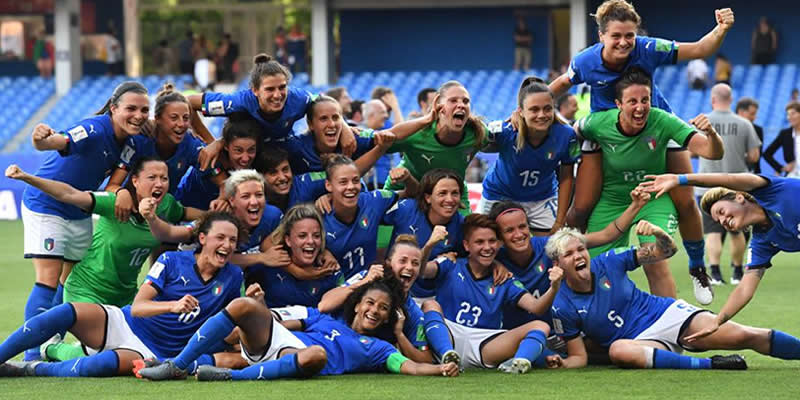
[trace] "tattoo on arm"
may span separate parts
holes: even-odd
[[[728,322],[726,321],[730,320],[731,316],[724,312],[721,312],[719,315],[720,326],[723,323]]]
[[[644,244],[637,249],[637,258],[640,264],[648,264],[663,260],[672,256],[677,252],[677,247],[673,239],[665,233],[661,232],[656,232],[654,236],[656,237],[656,242]]]

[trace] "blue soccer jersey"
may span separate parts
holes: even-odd
[[[310,172],[293,176],[292,186],[289,193],[287,209],[299,204],[309,202],[313,202],[328,192],[325,186],[327,176],[325,172]]]
[[[248,286],[254,283],[258,283],[265,293],[265,303],[271,308],[282,307],[296,305],[311,307],[316,307],[324,294],[329,290],[342,285],[346,281],[340,271],[326,277],[315,280],[298,280],[282,268],[267,266],[258,263],[247,268],[245,274],[246,285]]]
[[[516,306],[522,296],[528,293],[518,279],[512,278],[498,286],[494,285],[492,273],[481,279],[476,279],[468,265],[468,259],[460,258],[454,263],[445,257],[435,259],[439,267],[435,278],[436,286],[436,299],[442,307],[444,317],[451,321],[471,328],[498,329],[504,328],[502,311],[504,307]]]
[[[262,140],[265,144],[274,141],[284,142],[287,137],[291,135],[294,123],[306,116],[306,112],[315,96],[304,90],[290,86],[287,91],[287,99],[283,109],[276,119],[268,119],[260,109],[257,98],[250,89],[241,90],[233,93],[227,94],[212,92],[203,93],[202,104],[202,112],[207,116],[226,116],[238,112],[246,112],[262,125],[264,129]]]
[[[419,207],[416,199],[403,199],[396,203],[384,216],[384,223],[393,226],[393,230],[389,248],[393,245],[397,236],[401,234],[410,234],[415,236],[421,248],[428,241],[434,228],[431,224],[426,215]],[[449,237],[444,241],[437,244],[431,251],[430,259],[434,259],[441,254],[451,252],[460,252],[462,240],[462,226],[464,218],[460,213],[456,213],[445,226]],[[410,295],[414,297],[431,297],[435,295],[433,281],[419,278],[412,287]]]
[[[178,145],[173,155],[166,160],[164,160],[168,167],[169,181],[169,192],[175,194],[177,190],[179,183],[190,167],[199,167],[198,159],[200,151],[205,147],[205,143],[194,137],[188,130],[184,135],[183,140]],[[129,170],[136,161],[144,157],[158,157],[155,140],[143,135],[138,135],[133,137],[133,147],[126,146],[123,151],[119,166]]]
[[[192,207],[204,210],[208,210],[211,202],[219,197],[219,188],[211,179],[222,171],[218,168],[212,168],[202,171],[199,168],[193,167],[188,170],[179,183],[175,193],[175,198],[187,207]]]
[[[283,216],[283,214],[279,208],[266,204],[260,221],[257,227],[249,229],[248,241],[239,245],[237,251],[242,253],[259,252],[261,243],[278,227]]]
[[[326,233],[326,245],[328,249],[336,258],[340,266],[340,270],[346,279],[363,270],[367,269],[375,260],[377,246],[378,228],[388,209],[392,207],[397,200],[397,196],[394,192],[386,190],[376,190],[371,192],[360,192],[358,200],[358,209],[355,220],[349,224],[343,222],[338,219],[333,211],[324,215],[323,220]]]
[[[320,154],[316,148],[314,134],[310,132],[304,134],[292,135],[287,139],[286,148],[290,155],[290,165],[294,174],[301,174],[309,172],[313,172],[324,171],[321,159]],[[350,157],[355,160],[374,147],[373,130],[363,130],[356,138],[356,152]],[[341,149],[338,145],[334,153],[341,153]]]
[[[606,68],[603,63],[601,55],[603,44],[597,43],[582,51],[572,59],[568,71],[570,82],[574,85],[581,83],[587,83],[591,88],[590,96],[591,110],[593,112],[616,108],[615,99],[615,85],[627,68],[636,67],[641,68],[652,77],[655,71],[659,66],[677,63],[678,49],[678,44],[673,41],[643,36],[637,36],[635,44],[623,71],[613,71]],[[657,87],[653,83],[651,101],[653,106],[668,112],[672,111],[667,102]]]
[[[518,265],[513,262],[505,248],[501,248],[497,255],[496,260],[504,265],[524,286],[534,297],[538,298],[546,292],[550,287],[549,270],[552,266],[552,261],[545,255],[545,247],[549,237],[534,237],[529,240],[533,249],[533,256],[527,265]],[[530,313],[515,306],[505,308],[503,318],[504,328],[511,329],[536,319],[544,320],[550,324],[552,316],[550,312],[543,315],[535,315]]]
[[[110,115],[101,115],[86,119],[62,133],[67,141],[67,147],[61,152],[50,151],[35,174],[36,176],[66,183],[81,191],[96,191],[103,181],[118,164],[123,146],[118,143],[115,137]],[[88,218],[87,214],[75,206],[59,202],[33,186],[27,185],[24,191],[22,203],[30,210],[34,212],[59,216],[65,219],[74,220]],[[127,138],[125,144],[132,144],[131,138]]]
[[[756,200],[759,205],[764,208],[772,226],[765,231],[755,226],[747,257],[747,268],[767,268],[771,266],[771,258],[780,251],[793,252],[800,251],[800,211],[794,203],[795,197],[800,191],[800,180],[793,178],[771,177],[760,175],[770,182],[765,186],[749,192]]]
[[[343,322],[321,313],[317,313],[302,321],[303,325],[303,332],[292,332],[299,339],[308,346],[317,345],[321,346],[325,349],[327,356],[327,362],[319,375],[339,375],[348,373],[369,372],[383,372],[388,370],[387,362],[392,354],[399,353],[397,349],[387,342],[370,336],[360,335]]]
[[[614,249],[591,259],[592,289],[589,293],[581,293],[571,290],[566,284],[562,284],[552,306],[554,332],[568,341],[584,332],[586,337],[607,348],[613,342],[619,339],[633,339],[657,321],[675,299],[651,295],[638,289],[627,275],[627,271],[632,271],[639,266],[635,247]]]
[[[490,137],[499,156],[483,181],[483,196],[488,200],[511,200],[525,202],[546,200],[558,194],[558,177],[560,166],[575,164],[580,155],[580,149],[575,132],[571,127],[557,123],[552,124],[546,138],[540,145],[535,147],[526,141],[524,147],[518,152],[516,148],[517,133],[509,123],[495,121],[489,125]]]
[[[158,293],[153,300],[159,302],[176,301],[189,294],[198,300],[198,305],[192,312],[180,314],[168,313],[150,317],[133,317],[130,312],[130,306],[124,306],[123,312],[132,331],[160,359],[174,357],[183,349],[190,338],[208,318],[218,313],[231,301],[240,296],[243,279],[241,270],[238,266],[228,263],[219,270],[209,280],[204,280],[197,270],[194,251],[177,251],[163,253],[150,269],[144,283],[152,286]]]

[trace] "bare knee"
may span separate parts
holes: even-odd
[[[544,336],[548,336],[550,332],[550,328],[548,324],[543,321],[537,320],[527,323],[525,326],[528,331],[529,332],[533,330],[543,331],[542,332],[546,335]]]
[[[237,321],[242,318],[259,313],[263,313],[268,311],[266,307],[263,303],[248,297],[241,297],[234,300],[226,306],[226,311]]]
[[[228,352],[224,352],[220,353],[216,353],[213,355],[214,361],[215,366],[223,368],[236,369],[241,369],[247,367],[248,365],[247,361],[243,358],[240,353]]]
[[[427,300],[423,302],[422,306],[422,310],[423,312],[434,311],[441,313],[443,313],[442,309],[439,303],[435,300]]]
[[[306,375],[314,375],[323,369],[327,362],[327,353],[323,347],[316,345],[314,345],[302,350],[297,353],[297,362],[299,367],[303,370]]]
[[[618,366],[626,368],[644,368],[643,362],[647,361],[643,359],[643,355],[640,346],[634,344],[627,340],[617,340],[610,345],[608,352],[609,357],[612,363]]]

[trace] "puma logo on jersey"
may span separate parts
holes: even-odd
[[[462,281],[465,281],[465,279],[464,275],[460,272],[458,272],[458,276],[460,277]]]
[[[336,234],[332,232],[328,232],[325,234],[333,238],[333,240],[336,240]]]
[[[96,133],[95,129],[93,124],[90,124],[89,134]]]
[[[27,326],[28,322],[29,321],[25,321],[23,325],[23,328],[22,333],[29,332],[32,330]]]
[[[584,309],[586,308],[582,308],[578,310],[577,309],[578,314],[583,314],[581,313],[585,314],[588,313],[588,310]]]
[[[190,281],[183,276],[180,276],[181,281],[183,282],[183,286],[187,286],[187,285],[189,282]]]
[[[618,144],[608,144],[608,146],[612,153],[614,153],[615,152],[617,147],[618,147]]]
[[[277,278],[282,282],[280,283],[283,283],[285,279],[285,278],[286,277],[281,274],[276,274]]]
[[[412,235],[413,233],[416,237],[416,233],[418,228],[414,227],[416,226],[410,225],[409,224],[409,228],[412,232]]]
[[[232,101],[230,100],[229,99],[226,109],[230,111],[231,109],[232,111]]]
[[[426,154],[421,154],[421,158],[422,158],[427,161],[430,166],[431,164],[431,163],[435,156],[429,156]]]

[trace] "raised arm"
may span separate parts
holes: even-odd
[[[344,285],[327,291],[323,296],[317,306],[320,312],[326,313],[330,313],[340,308],[345,302],[348,296],[354,291],[360,287],[383,277],[384,269],[383,265],[375,264],[369,268],[366,276],[363,278],[353,282],[348,282],[350,285]]]
[[[646,243],[640,246],[636,251],[637,260],[639,264],[650,264],[670,258],[677,253],[677,247],[671,236],[665,232],[659,227],[652,224],[647,221],[641,220],[637,225],[636,230],[636,234],[642,236],[655,236],[656,240],[655,243]]]
[[[195,136],[199,137],[208,145],[214,143],[215,139],[211,133],[204,124],[201,113],[199,111],[195,111],[194,115],[191,116],[190,121],[193,132]]]
[[[139,203],[139,214],[147,221],[151,234],[159,241],[165,243],[183,243],[191,241],[192,232],[192,228],[188,226],[174,225],[163,220],[156,215],[157,204],[155,199],[151,198],[144,198]]]
[[[571,88],[572,84],[568,74],[564,73],[549,84],[549,87],[555,98],[557,98],[563,94]]]
[[[587,248],[599,247],[618,239],[623,233],[627,232],[634,219],[638,213],[647,203],[651,198],[650,194],[636,187],[630,194],[632,201],[623,213],[601,231],[592,232],[585,235],[587,243]]]
[[[729,173],[704,173],[702,174],[695,174],[677,175],[673,174],[651,175],[646,175],[645,178],[650,180],[640,183],[638,188],[651,193],[656,193],[656,199],[679,185],[688,185],[706,187],[725,187],[734,190],[748,192],[765,186],[769,183],[767,179],[758,175],[747,173],[727,174]]]
[[[354,162],[359,171],[360,175],[365,175],[386,152],[395,140],[395,135],[390,131],[379,131],[374,134],[374,147],[355,160]]]
[[[61,151],[67,148],[68,140],[65,135],[61,135],[56,132],[48,125],[41,123],[35,126],[31,135],[32,137],[32,142],[35,149],[41,151],[54,150]]]
[[[717,53],[727,33],[734,24],[734,12],[729,8],[715,10],[715,17],[717,24],[713,29],[696,42],[678,44],[678,52],[677,57],[678,61],[682,61],[709,57]]]
[[[550,288],[537,299],[529,293],[527,293],[520,298],[517,304],[518,307],[537,315],[544,315],[551,307],[560,286],[563,276],[563,271],[560,267],[554,266],[549,269]]]
[[[65,203],[73,205],[86,211],[90,211],[93,204],[93,198],[90,193],[78,190],[70,185],[63,182],[42,178],[26,173],[15,164],[11,164],[5,171],[5,175],[9,178],[22,181],[37,188],[52,197],[56,200]]]
[[[403,189],[397,192],[399,197],[404,198],[410,198],[416,196],[416,195],[420,189],[419,181],[411,175],[407,169],[403,167],[397,167],[390,170],[389,176],[392,182],[401,183],[403,184]]]
[[[410,136],[423,129],[435,121],[439,111],[441,110],[442,106],[439,102],[439,95],[437,94],[432,101],[431,110],[425,115],[419,118],[409,120],[393,125],[391,130],[395,135],[397,142]]]
[[[701,114],[689,121],[693,125],[705,133],[705,135],[699,134],[692,135],[687,146],[690,152],[704,158],[714,160],[722,159],[724,152],[724,145],[721,138],[708,119],[706,115]]]
[[[697,333],[684,338],[689,342],[691,342],[714,333],[723,324],[732,318],[742,309],[746,306],[753,297],[758,286],[766,270],[760,267],[759,269],[748,269],[743,276],[740,282],[732,292],[716,317],[713,324]]]

